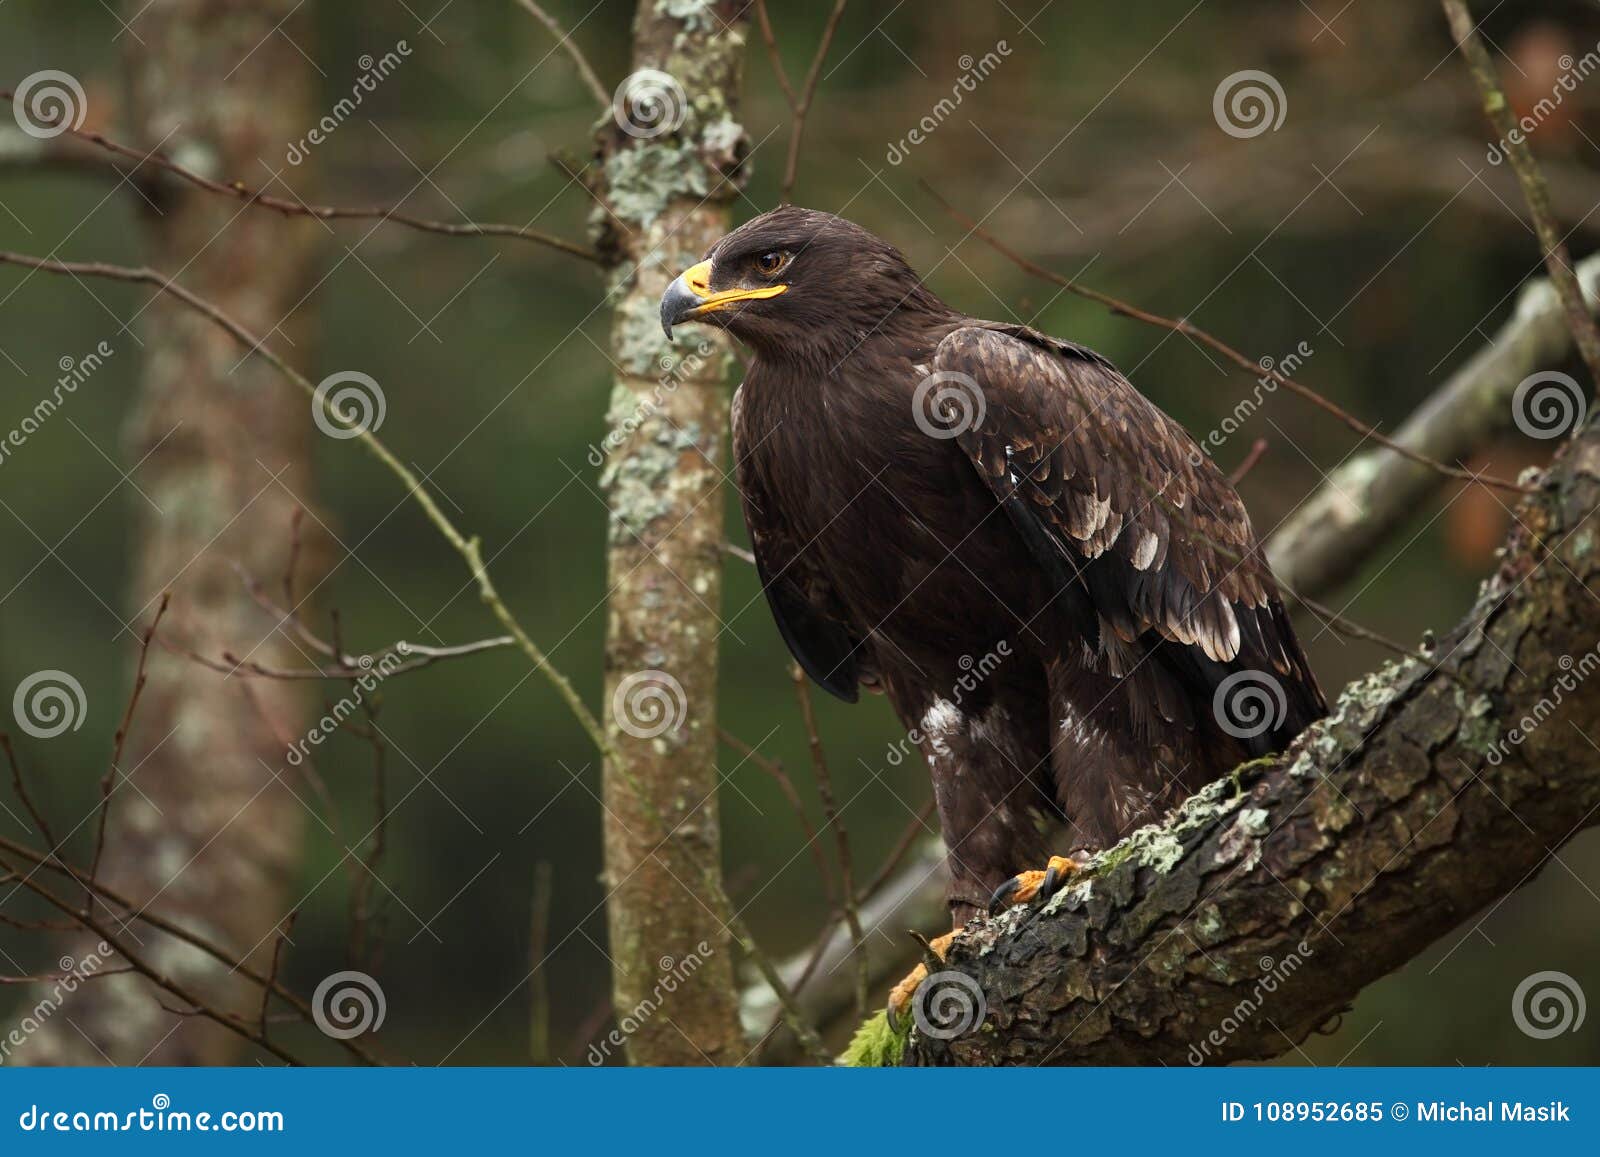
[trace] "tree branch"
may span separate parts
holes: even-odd
[[[1594,383],[1600,387],[1600,332],[1586,306],[1564,239],[1554,219],[1548,185],[1517,124],[1517,118],[1497,78],[1494,64],[1464,0],[1442,0],[1451,31],[1479,90],[1484,113],[1503,142],[1532,217],[1545,263],[1562,304],[1573,336]]]

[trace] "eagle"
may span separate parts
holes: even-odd
[[[852,222],[824,212],[786,205],[738,226],[670,284],[660,301],[663,329],[695,320],[724,328],[750,351],[749,369],[731,405],[736,477],[761,585],[782,639],[809,677],[834,696],[854,703],[862,689],[885,695],[927,762],[947,854],[953,928],[981,912],[1050,897],[1089,854],[1111,845],[1248,759],[1280,751],[1327,707],[1236,490],[1183,427],[1141,394],[1103,355],[1027,326],[969,318],[929,291],[896,248]],[[891,1024],[914,994],[921,967],[890,994]]]

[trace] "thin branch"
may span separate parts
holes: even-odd
[[[1600,388],[1600,330],[1589,312],[1568,251],[1553,215],[1548,185],[1517,123],[1517,119],[1497,78],[1495,67],[1464,0],[1441,0],[1454,37],[1480,93],[1485,114],[1497,133],[1514,169],[1531,214],[1550,278],[1559,296],[1576,345],[1596,386]]]
[[[101,780],[95,843],[88,874],[90,882],[86,891],[86,903],[92,892],[104,851],[110,799],[114,786],[114,777],[120,771],[126,741],[139,700],[147,680],[147,667],[150,645],[170,604],[171,592],[163,592],[154,616],[141,638],[134,679],[126,705],[115,735],[110,765]]]
[[[1229,483],[1236,487],[1254,468],[1265,454],[1268,448],[1268,441],[1264,438],[1257,438],[1252,445],[1250,450],[1245,457],[1228,476]]]
[[[1439,462],[1378,432],[1312,388],[1284,375],[1277,367],[1267,368],[1185,319],[1174,319],[1155,314],[1073,281],[1026,258],[983,228],[980,223],[953,206],[925,181],[918,182],[954,220],[1027,273],[1101,305],[1116,313],[1190,338],[1209,347],[1252,375],[1267,377],[1329,413],[1357,433],[1448,477],[1523,494],[1531,489],[1515,482]]]
[[[592,94],[602,110],[610,110],[613,99],[601,83],[582,50],[560,24],[534,0],[517,0],[521,7],[540,22],[557,41],[557,45],[566,52],[576,67],[581,79]]]
[[[820,79],[822,68],[848,0],[837,0],[827,19],[817,48],[803,83],[797,93],[782,64],[764,0],[756,0],[758,21],[777,77],[792,113],[792,121],[780,194],[780,203],[788,203],[798,175],[799,155],[808,113]]]
[[[289,934],[298,915],[298,911],[291,911],[280,925],[274,945],[266,984],[261,985],[261,999],[258,1016],[258,1030],[263,1041],[267,1038],[269,1006],[274,986],[277,982],[280,970],[284,945],[289,939]]]
[[[806,674],[798,664],[793,664],[791,671],[797,701],[801,712],[826,827],[833,828],[841,880],[844,915],[850,931],[857,968],[856,998],[859,1012],[864,1015],[867,1007],[870,971],[854,882],[853,857],[841,810],[838,805],[818,729]]]
[[[229,973],[236,973],[255,985],[270,987],[275,994],[288,1003],[310,1024],[314,1021],[312,1005],[279,981],[275,983],[247,963],[202,935],[132,901],[102,882],[94,882],[93,889],[97,898],[123,909],[128,915],[117,919],[122,924],[137,920],[182,941],[225,966]],[[52,856],[34,850],[0,835],[0,852],[19,857],[38,868],[55,872],[80,886],[88,884],[87,874]],[[339,1042],[351,1054],[369,1065],[382,1065],[382,1060],[354,1040],[346,1039]],[[83,913],[58,900],[54,905],[78,926],[97,930],[83,919]],[[20,886],[31,884],[31,872],[16,875],[14,881]],[[1,860],[0,867],[8,867]]]
[[[830,904],[837,903],[836,886],[822,847],[819,834],[807,815],[804,806],[792,781],[780,762],[762,755],[758,750],[720,726],[717,732],[721,741],[773,778],[794,813],[806,839],[806,847],[812,857]]]
[[[224,1010],[210,1005],[181,981],[171,976],[119,938],[113,930],[90,910],[79,910],[28,874],[19,880],[19,884],[49,905],[70,916],[99,937],[128,963],[130,969],[190,1006],[193,1015],[211,1020],[263,1049],[291,1066],[301,1066],[303,1062],[268,1039],[260,1028]]]
[[[414,216],[400,211],[398,206],[336,206],[312,204],[265,193],[237,180],[226,182],[213,180],[156,152],[148,152],[115,142],[97,131],[64,126],[66,132],[122,158],[133,160],[140,169],[147,166],[162,170],[197,188],[278,212],[283,215],[328,220],[384,220],[419,231],[452,236],[506,237],[537,243],[595,264],[604,264],[604,258],[592,249],[527,226],[474,222],[452,223]],[[0,99],[10,103],[14,93],[0,88]]]

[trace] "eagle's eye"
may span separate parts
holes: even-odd
[[[791,259],[791,254],[783,251],[770,251],[761,254],[754,259],[755,268],[764,276],[770,277],[775,275],[784,269]]]

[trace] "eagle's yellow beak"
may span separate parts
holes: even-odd
[[[709,285],[712,266],[710,261],[703,261],[689,268],[669,285],[662,298],[660,314],[663,330],[670,339],[673,326],[726,308],[741,301],[768,299],[783,294],[788,288],[787,283],[751,288],[737,288],[713,294]]]

